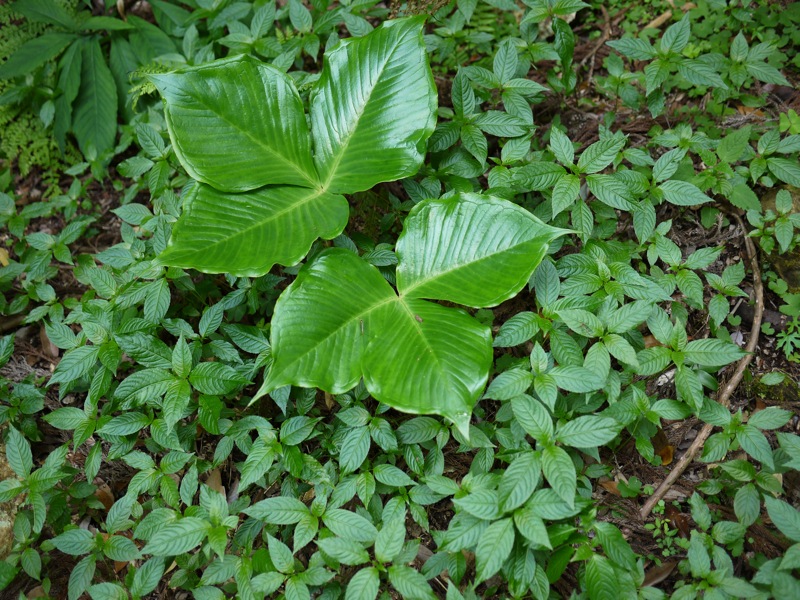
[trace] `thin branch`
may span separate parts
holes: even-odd
[[[755,312],[751,328],[750,338],[745,349],[747,353],[737,364],[733,375],[728,381],[717,396],[717,402],[725,408],[729,407],[731,397],[741,380],[745,370],[753,358],[757,345],[764,310],[763,287],[756,249],[751,239],[746,235],[746,231],[740,217],[732,214],[743,233],[745,244],[753,275],[753,283],[755,295]],[[655,505],[659,502],[687,468],[710,435],[713,429],[713,425],[705,424],[691,445],[662,483],[640,510],[641,519],[647,519]]]

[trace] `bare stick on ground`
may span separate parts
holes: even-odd
[[[754,315],[749,339],[745,349],[748,354],[739,361],[732,376],[718,394],[717,402],[726,408],[729,406],[731,397],[741,380],[746,368],[753,358],[756,348],[764,309],[763,288],[756,250],[752,240],[746,235],[746,231],[740,218],[736,215],[732,215],[737,221],[744,236],[745,245],[753,274],[753,282],[755,297]],[[693,460],[697,452],[701,449],[713,430],[713,425],[705,424],[691,445],[662,483],[640,510],[641,519],[646,519],[654,507],[665,495],[670,488],[679,478]]]

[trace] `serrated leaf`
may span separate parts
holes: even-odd
[[[511,403],[514,415],[519,423],[527,433],[537,440],[547,441],[553,436],[553,418],[542,403],[530,396],[526,395],[521,395],[512,399]]]
[[[778,179],[795,187],[800,187],[800,166],[797,161],[783,158],[779,158],[769,157],[766,161],[770,170]]]
[[[475,550],[476,570],[476,583],[484,581],[499,571],[511,552],[514,541],[514,527],[513,522],[509,517],[492,523],[482,535]]]
[[[483,397],[498,400],[508,400],[524,393],[530,386],[533,382],[533,376],[530,371],[521,369],[512,369],[501,374],[492,381]]]
[[[563,211],[572,207],[575,201],[579,197],[580,187],[580,179],[574,175],[569,174],[560,178],[553,189],[551,202],[553,218]]]
[[[68,383],[80,378],[87,374],[95,367],[99,350],[99,346],[82,346],[67,352],[58,364],[54,372],[49,381],[48,385],[52,385],[58,383]]]
[[[680,206],[693,206],[713,201],[706,195],[698,188],[692,184],[684,181],[674,180],[670,180],[658,185],[662,191],[666,200],[671,203]]]
[[[553,377],[558,387],[571,392],[585,393],[601,389],[606,382],[595,373],[583,367],[573,366],[558,366],[547,373]]]
[[[206,536],[210,527],[209,523],[202,519],[194,517],[186,517],[176,522],[166,524],[157,530],[143,550],[144,553],[159,556],[175,556],[191,550],[201,543]]]
[[[376,559],[382,562],[392,562],[401,553],[406,538],[405,515],[405,510],[396,518],[386,521],[376,537],[375,546],[375,555]]]
[[[713,338],[690,341],[684,350],[685,359],[691,362],[704,366],[719,367],[724,366],[743,357],[744,353],[739,347],[732,343]]]
[[[433,592],[423,575],[416,570],[404,565],[392,565],[388,570],[389,580],[393,587],[400,593],[402,597],[411,600],[437,600],[437,596]]]
[[[752,457],[761,462],[770,469],[774,469],[774,462],[770,445],[766,437],[757,429],[751,425],[745,425],[736,433],[736,438],[743,450]]]
[[[598,141],[586,148],[580,156],[577,166],[580,172],[588,174],[598,173],[610,164],[625,144],[626,139],[611,138]]]
[[[565,450],[558,446],[552,445],[545,448],[542,452],[542,467],[545,477],[550,484],[553,490],[570,508],[574,506],[575,496],[577,485],[577,476],[574,464]]]
[[[575,418],[558,427],[555,434],[556,439],[566,445],[581,448],[587,448],[605,445],[616,437],[622,428],[620,423],[611,418],[589,415]]]
[[[365,518],[353,512],[341,509],[328,509],[322,517],[323,523],[334,533],[340,537],[350,540],[360,542],[374,542],[378,533],[376,528]]]
[[[377,569],[374,567],[368,567],[358,571],[349,581],[345,593],[345,600],[375,600],[380,589],[380,581]]]
[[[519,345],[531,339],[539,330],[538,319],[536,314],[531,312],[521,312],[508,319],[501,327],[494,341],[493,346],[498,347],[510,347]]]
[[[30,473],[33,467],[32,451],[29,443],[16,428],[9,426],[7,430],[5,442],[5,453],[8,464],[17,476],[21,479],[26,479]]]
[[[189,380],[193,387],[199,391],[206,394],[216,394],[220,395],[230,393],[248,382],[248,379],[239,374],[236,370],[229,366],[218,362],[204,362],[196,366],[191,372]]]
[[[528,500],[535,490],[541,478],[541,462],[534,452],[525,452],[516,456],[503,473],[498,488],[498,494],[502,509],[505,513],[511,511],[523,505]]]
[[[365,549],[361,545],[356,542],[337,537],[332,537],[319,540],[317,543],[322,552],[339,562],[346,565],[356,565],[363,564],[369,561],[369,555]]]
[[[305,515],[309,514],[309,510],[304,503],[295,498],[284,496],[276,496],[276,497],[265,499],[244,510],[245,514],[268,523],[284,525],[293,524],[299,522]]]
[[[56,57],[72,42],[77,39],[76,35],[69,33],[46,33],[27,42],[14,52],[3,65],[0,65],[0,79],[9,79],[30,73],[46,62]]]
[[[800,512],[787,503],[767,495],[765,498],[765,504],[770,518],[775,526],[785,535],[794,542],[800,542]]]
[[[88,157],[101,155],[112,148],[116,137],[117,123],[117,90],[111,72],[107,66],[98,39],[85,42],[82,51],[81,85],[74,105],[73,122],[72,127],[82,153]]]

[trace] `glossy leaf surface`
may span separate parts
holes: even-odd
[[[271,331],[274,361],[265,388],[273,389],[289,383],[303,387],[317,387],[335,394],[342,393],[354,387],[362,376],[361,362],[363,357],[365,322],[382,303],[394,302],[396,295],[377,269],[373,268],[353,253],[342,249],[333,249],[324,252],[301,270],[295,280],[277,301]],[[314,319],[309,319],[309,310],[313,310]]]
[[[167,249],[159,258],[163,264],[250,276],[262,275],[276,263],[289,266],[300,261],[317,237],[330,239],[342,232],[347,221],[347,204],[339,194],[370,189],[374,184],[415,174],[421,164],[427,139],[434,129],[436,94],[422,39],[422,17],[390,21],[362,38],[344,41],[328,56],[325,68],[312,93],[312,119],[315,154],[312,158],[311,142],[302,103],[289,76],[250,57],[228,58],[170,74],[150,76],[165,100],[165,113],[170,136],[178,158],[192,177],[210,187],[196,187],[188,197]],[[315,162],[324,170],[319,178]]]
[[[311,99],[311,119],[317,169],[326,188],[333,192],[351,193],[368,189],[379,183],[409,176],[417,171],[424,157],[426,139],[433,133],[437,99],[435,86],[428,62],[422,37],[423,17],[414,17],[385,22],[382,26],[363,38],[343,40],[337,47],[326,55],[324,67]]]
[[[269,186],[250,192],[235,194],[221,192],[207,185],[198,183],[185,194],[182,217],[174,227],[168,248],[157,258],[162,264],[193,268],[212,273],[227,272],[237,276],[259,276],[269,271],[276,262],[285,265],[295,264],[303,258],[316,238],[330,239],[338,235],[346,225],[350,208],[344,197],[314,189],[284,186]]]
[[[487,381],[492,361],[491,331],[461,309],[442,306],[420,298],[424,286],[401,286],[399,297],[377,269],[346,249],[329,249],[304,267],[276,304],[271,333],[274,363],[259,395],[288,384],[321,388],[332,393],[342,393],[354,387],[362,376],[370,393],[377,399],[404,412],[441,414],[467,432],[470,414]],[[564,232],[525,218],[512,202],[469,194],[464,198],[423,201],[415,214],[432,215],[428,221],[410,219],[404,235],[406,252],[399,253],[398,272],[425,273],[427,289],[446,291],[428,296],[437,299],[467,299],[479,306],[512,296],[524,285],[547,251],[547,243]],[[499,243],[487,245],[487,252],[502,262],[504,253],[511,257],[502,263],[478,258],[480,245],[486,242],[486,232],[476,223],[490,223],[510,240],[510,250]],[[468,277],[452,275],[467,263]],[[473,252],[453,252],[453,248],[473,248]],[[494,272],[502,267],[504,275],[497,279]],[[518,245],[525,246],[525,253],[517,254]],[[455,294],[461,284],[461,295]]]
[[[363,362],[365,385],[375,398],[401,411],[416,414],[434,413],[447,417],[463,430],[467,430],[470,414],[486,383],[493,358],[490,329],[460,309],[445,307],[425,300],[401,298],[379,308],[369,322],[370,328],[367,333],[368,343]]]
[[[191,68],[181,72],[150,76],[165,100],[165,113],[173,145],[181,163],[191,176],[220,190],[231,192],[249,191],[268,184],[288,184],[309,187],[317,185],[317,177],[311,158],[309,133],[300,97],[289,77],[275,68],[248,57],[241,56]]]
[[[487,379],[492,357],[490,330],[462,311],[444,307],[422,300],[398,297],[379,271],[348,250],[329,249],[303,268],[295,281],[280,298],[276,306],[272,324],[273,364],[262,393],[288,384],[320,388],[332,393],[342,393],[354,387],[363,375],[368,390],[376,399],[406,412],[440,414],[458,423],[465,423]]]
[[[418,204],[406,220],[404,230],[397,243],[399,261],[397,280],[400,293],[418,297],[450,301],[473,307],[495,306],[513,296],[524,286],[545,255],[550,242],[567,232],[543,223],[529,212],[507,201],[475,194],[464,194],[455,197]]]

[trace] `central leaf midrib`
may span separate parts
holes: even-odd
[[[354,125],[348,132],[341,144],[338,153],[334,154],[334,159],[323,187],[327,189],[334,178],[338,169],[340,163],[358,126],[367,106],[368,106],[375,91],[390,60],[393,56],[402,40],[398,39],[387,54],[385,59],[378,72],[375,85],[373,85],[365,101],[358,111],[357,116],[353,121]],[[311,132],[313,137],[314,131]]]
[[[265,150],[273,157],[292,168],[295,171],[304,179],[313,185],[318,184],[300,165],[291,161],[264,142],[260,140],[247,130],[241,128],[233,121],[228,118],[224,112],[218,112],[213,106],[206,102],[202,95],[198,95],[196,100],[208,110],[216,115],[235,130],[238,131],[257,145]]]
[[[434,359],[435,365],[437,370],[443,379],[449,382],[451,381],[445,370],[438,355],[429,342],[427,337],[423,331],[421,325],[417,320],[415,314],[402,297],[398,298],[399,302],[405,310],[409,318],[409,320],[413,328],[429,350]]]
[[[309,190],[310,194],[302,198],[281,210],[267,213],[264,218],[246,227],[203,246],[202,252],[206,252],[208,248],[223,244],[234,238],[239,237],[255,229],[257,229],[272,221],[277,219],[285,214],[296,210],[300,207],[313,201],[328,193],[323,190]],[[249,192],[241,195],[253,194]],[[279,187],[275,189],[283,189]]]
[[[459,263],[452,267],[437,273],[430,277],[419,279],[412,285],[404,289],[399,295],[406,296],[414,298],[411,294],[414,290],[431,282],[439,278],[444,277],[464,268],[477,265],[482,262],[495,257],[506,252],[509,252],[519,247],[534,241],[540,236],[533,237],[513,245],[505,247],[495,252],[485,255],[478,259],[467,262]]]
[[[390,289],[391,294],[390,296],[372,304],[352,317],[344,321],[338,326],[332,330],[316,342],[312,349],[303,353],[293,360],[289,361],[286,365],[282,367],[281,371],[286,371],[291,366],[302,360],[307,356],[315,349],[322,345],[341,331],[355,322],[362,320],[373,311],[391,302],[399,300],[398,296]],[[274,364],[278,364],[277,359]]]

